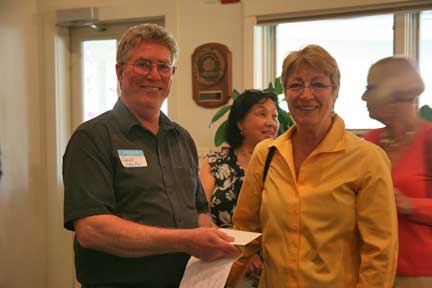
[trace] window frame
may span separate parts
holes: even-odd
[[[432,10],[432,4],[425,4],[407,9],[402,9],[399,7],[363,11],[344,11],[328,13],[298,13],[290,15],[278,16],[279,15],[261,17],[257,17],[256,25],[254,27],[254,79],[253,83],[254,87],[261,88],[267,87],[268,83],[272,81],[277,77],[276,72],[276,26],[283,23],[309,21],[312,20],[325,20],[377,15],[389,14],[393,14],[394,21],[393,32],[393,54],[409,57],[418,65],[419,61],[420,33],[420,13],[423,11]],[[346,129],[358,136],[371,129]]]

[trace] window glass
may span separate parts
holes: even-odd
[[[281,24],[276,26],[276,75],[280,75],[284,58],[291,51],[300,49],[309,44],[317,44],[326,49],[337,61],[341,74],[341,86],[334,110],[343,118],[348,129],[366,129],[382,127],[381,123],[369,118],[365,102],[360,100],[365,88],[368,69],[375,61],[393,54],[393,14],[384,15],[313,21],[298,22]]]
[[[84,121],[91,119],[111,109],[117,100],[117,80],[115,71],[116,55],[116,39],[111,39],[109,40],[99,40],[83,41],[83,71],[83,111]]]
[[[423,79],[425,83],[425,92],[420,96],[419,101],[420,107],[426,104],[432,107],[432,56],[432,11],[425,11],[420,14],[420,53],[419,62],[420,70]]]

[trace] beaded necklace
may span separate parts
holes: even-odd
[[[404,142],[405,140],[409,138],[417,132],[415,131],[406,131],[400,139],[396,139],[391,137],[390,136],[386,130],[384,130],[380,135],[379,142],[382,147],[387,150],[395,150],[399,148]]]

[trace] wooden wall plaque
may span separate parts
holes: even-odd
[[[232,78],[231,53],[225,45],[218,43],[207,43],[196,48],[192,56],[192,69],[193,99],[198,105],[207,108],[212,108],[219,107],[227,103],[229,100],[232,89]]]

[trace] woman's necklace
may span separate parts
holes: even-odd
[[[247,169],[248,163],[253,151],[245,149],[237,148],[236,151],[237,159],[241,167],[245,170]]]
[[[401,147],[403,145],[402,144],[406,143],[406,140],[412,138],[410,137],[416,133],[416,131],[408,131],[404,132],[402,136],[398,139],[391,137],[387,131],[388,130],[384,130],[380,135],[379,142],[382,147],[387,150],[395,150]]]

